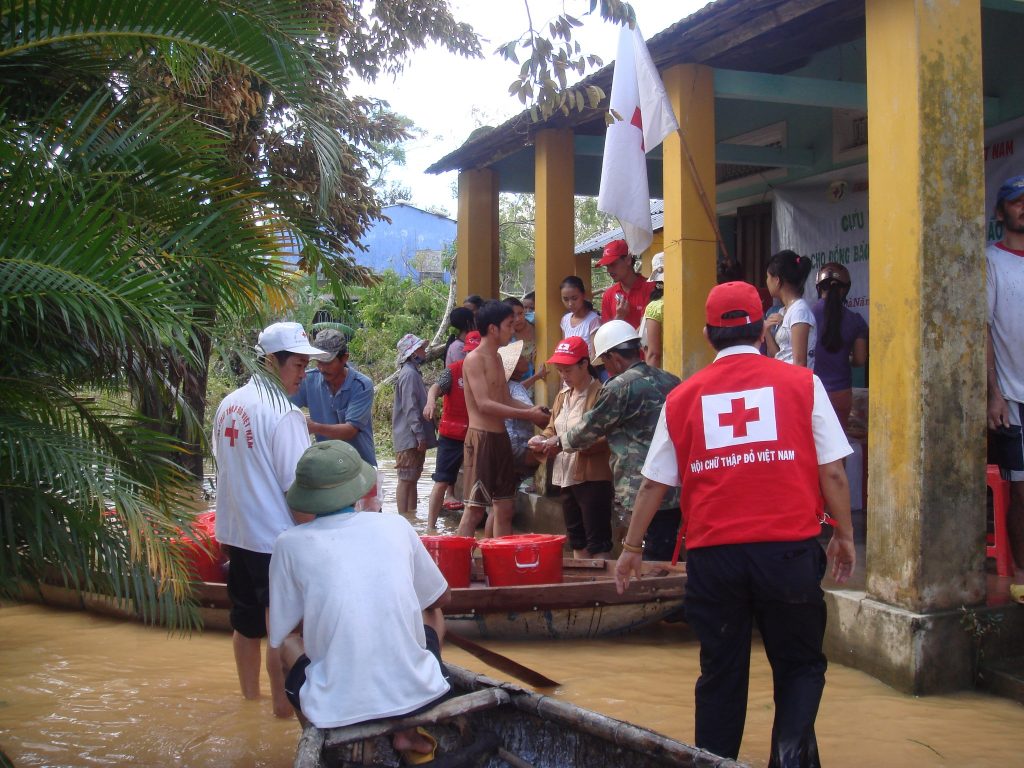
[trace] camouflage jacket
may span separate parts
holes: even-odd
[[[561,439],[563,449],[569,451],[585,449],[602,437],[607,438],[611,452],[611,463],[616,499],[625,509],[631,510],[642,480],[641,473],[666,396],[681,381],[677,376],[639,361],[621,374],[609,380],[602,388],[592,409],[585,413],[580,423],[566,432]],[[679,490],[674,488],[665,495],[661,509],[679,507]]]

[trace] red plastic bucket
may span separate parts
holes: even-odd
[[[197,538],[183,536],[181,540],[184,544],[190,572],[195,580],[210,582],[225,582],[224,567],[226,557],[215,537],[215,511],[209,511],[196,516],[192,526]]]
[[[482,540],[479,545],[483,553],[483,565],[489,586],[510,586],[560,583],[562,579],[562,563],[565,535],[539,534],[522,534]]]
[[[451,588],[460,588],[469,587],[470,582],[472,559],[471,553],[477,543],[474,537],[456,536],[420,536],[422,543],[437,565]]]

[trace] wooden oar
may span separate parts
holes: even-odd
[[[445,635],[445,640],[485,662],[489,665],[506,673],[532,686],[540,688],[559,687],[559,683],[503,655],[488,649],[448,629]]]

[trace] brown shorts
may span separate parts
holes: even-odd
[[[420,478],[424,465],[426,453],[415,448],[409,449],[397,452],[395,456],[395,466],[397,475],[399,480],[408,481],[415,481]]]
[[[519,480],[514,467],[514,459],[509,438],[506,432],[496,433],[470,428],[467,433],[464,444],[463,481],[464,504],[490,509],[493,502],[514,498]]]

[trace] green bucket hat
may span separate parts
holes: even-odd
[[[299,512],[317,515],[329,514],[350,506],[369,491],[376,482],[376,472],[374,468],[362,460],[357,451],[348,443],[338,440],[330,440],[317,443],[305,451],[297,464],[294,482],[287,492],[286,497],[289,507]]]

